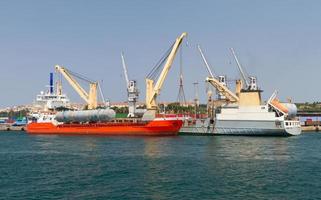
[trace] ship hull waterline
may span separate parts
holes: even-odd
[[[225,122],[221,121],[217,122],[216,126],[211,125],[209,126],[205,123],[194,125],[190,125],[184,126],[180,129],[179,134],[182,135],[204,135],[221,136],[219,135],[226,136],[279,136],[283,137],[300,135],[301,131],[301,127],[288,127],[284,126],[284,123],[280,123],[279,125],[275,125],[277,121],[252,121],[254,120],[249,121],[243,120],[245,121],[232,121],[226,120]]]
[[[229,131],[223,130],[225,131],[218,131],[217,128],[214,132],[200,131],[198,130],[203,128],[199,127],[188,130],[186,130],[186,126],[184,129],[179,132],[179,135],[186,135],[205,136],[248,136],[267,137],[288,137],[297,135],[299,134],[292,134],[288,132],[285,130],[262,129],[258,130],[252,129],[243,130],[239,129],[235,129],[235,131],[230,131],[231,129]]]
[[[50,122],[42,123],[32,123],[28,124],[27,129],[27,133],[32,134],[72,135],[86,135],[119,136],[176,136],[181,127],[183,122],[180,120],[160,120],[158,121],[152,121],[145,123],[106,123],[84,124],[62,124],[57,126]]]

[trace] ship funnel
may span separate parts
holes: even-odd
[[[50,94],[53,94],[54,87],[53,78],[53,73],[50,73]]]

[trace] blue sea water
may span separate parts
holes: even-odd
[[[205,136],[151,137],[100,137],[78,136],[36,136],[28,135],[22,132],[1,132],[0,137],[0,199],[7,199],[172,199],[296,199],[321,199],[321,134],[315,133],[308,133],[293,137],[237,137],[219,136],[215,137]]]

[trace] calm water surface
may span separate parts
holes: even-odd
[[[217,137],[187,136],[154,138],[148,137],[131,138],[127,137],[49,136],[31,136],[21,132],[2,132],[0,136],[0,198],[5,199],[292,199],[321,199],[321,134],[316,133],[302,134],[301,136],[285,138],[261,137],[233,137],[221,136]]]

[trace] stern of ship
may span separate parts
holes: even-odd
[[[284,123],[284,127],[286,132],[289,136],[293,136],[300,135],[301,133],[301,126],[299,121],[293,120],[285,120]]]

